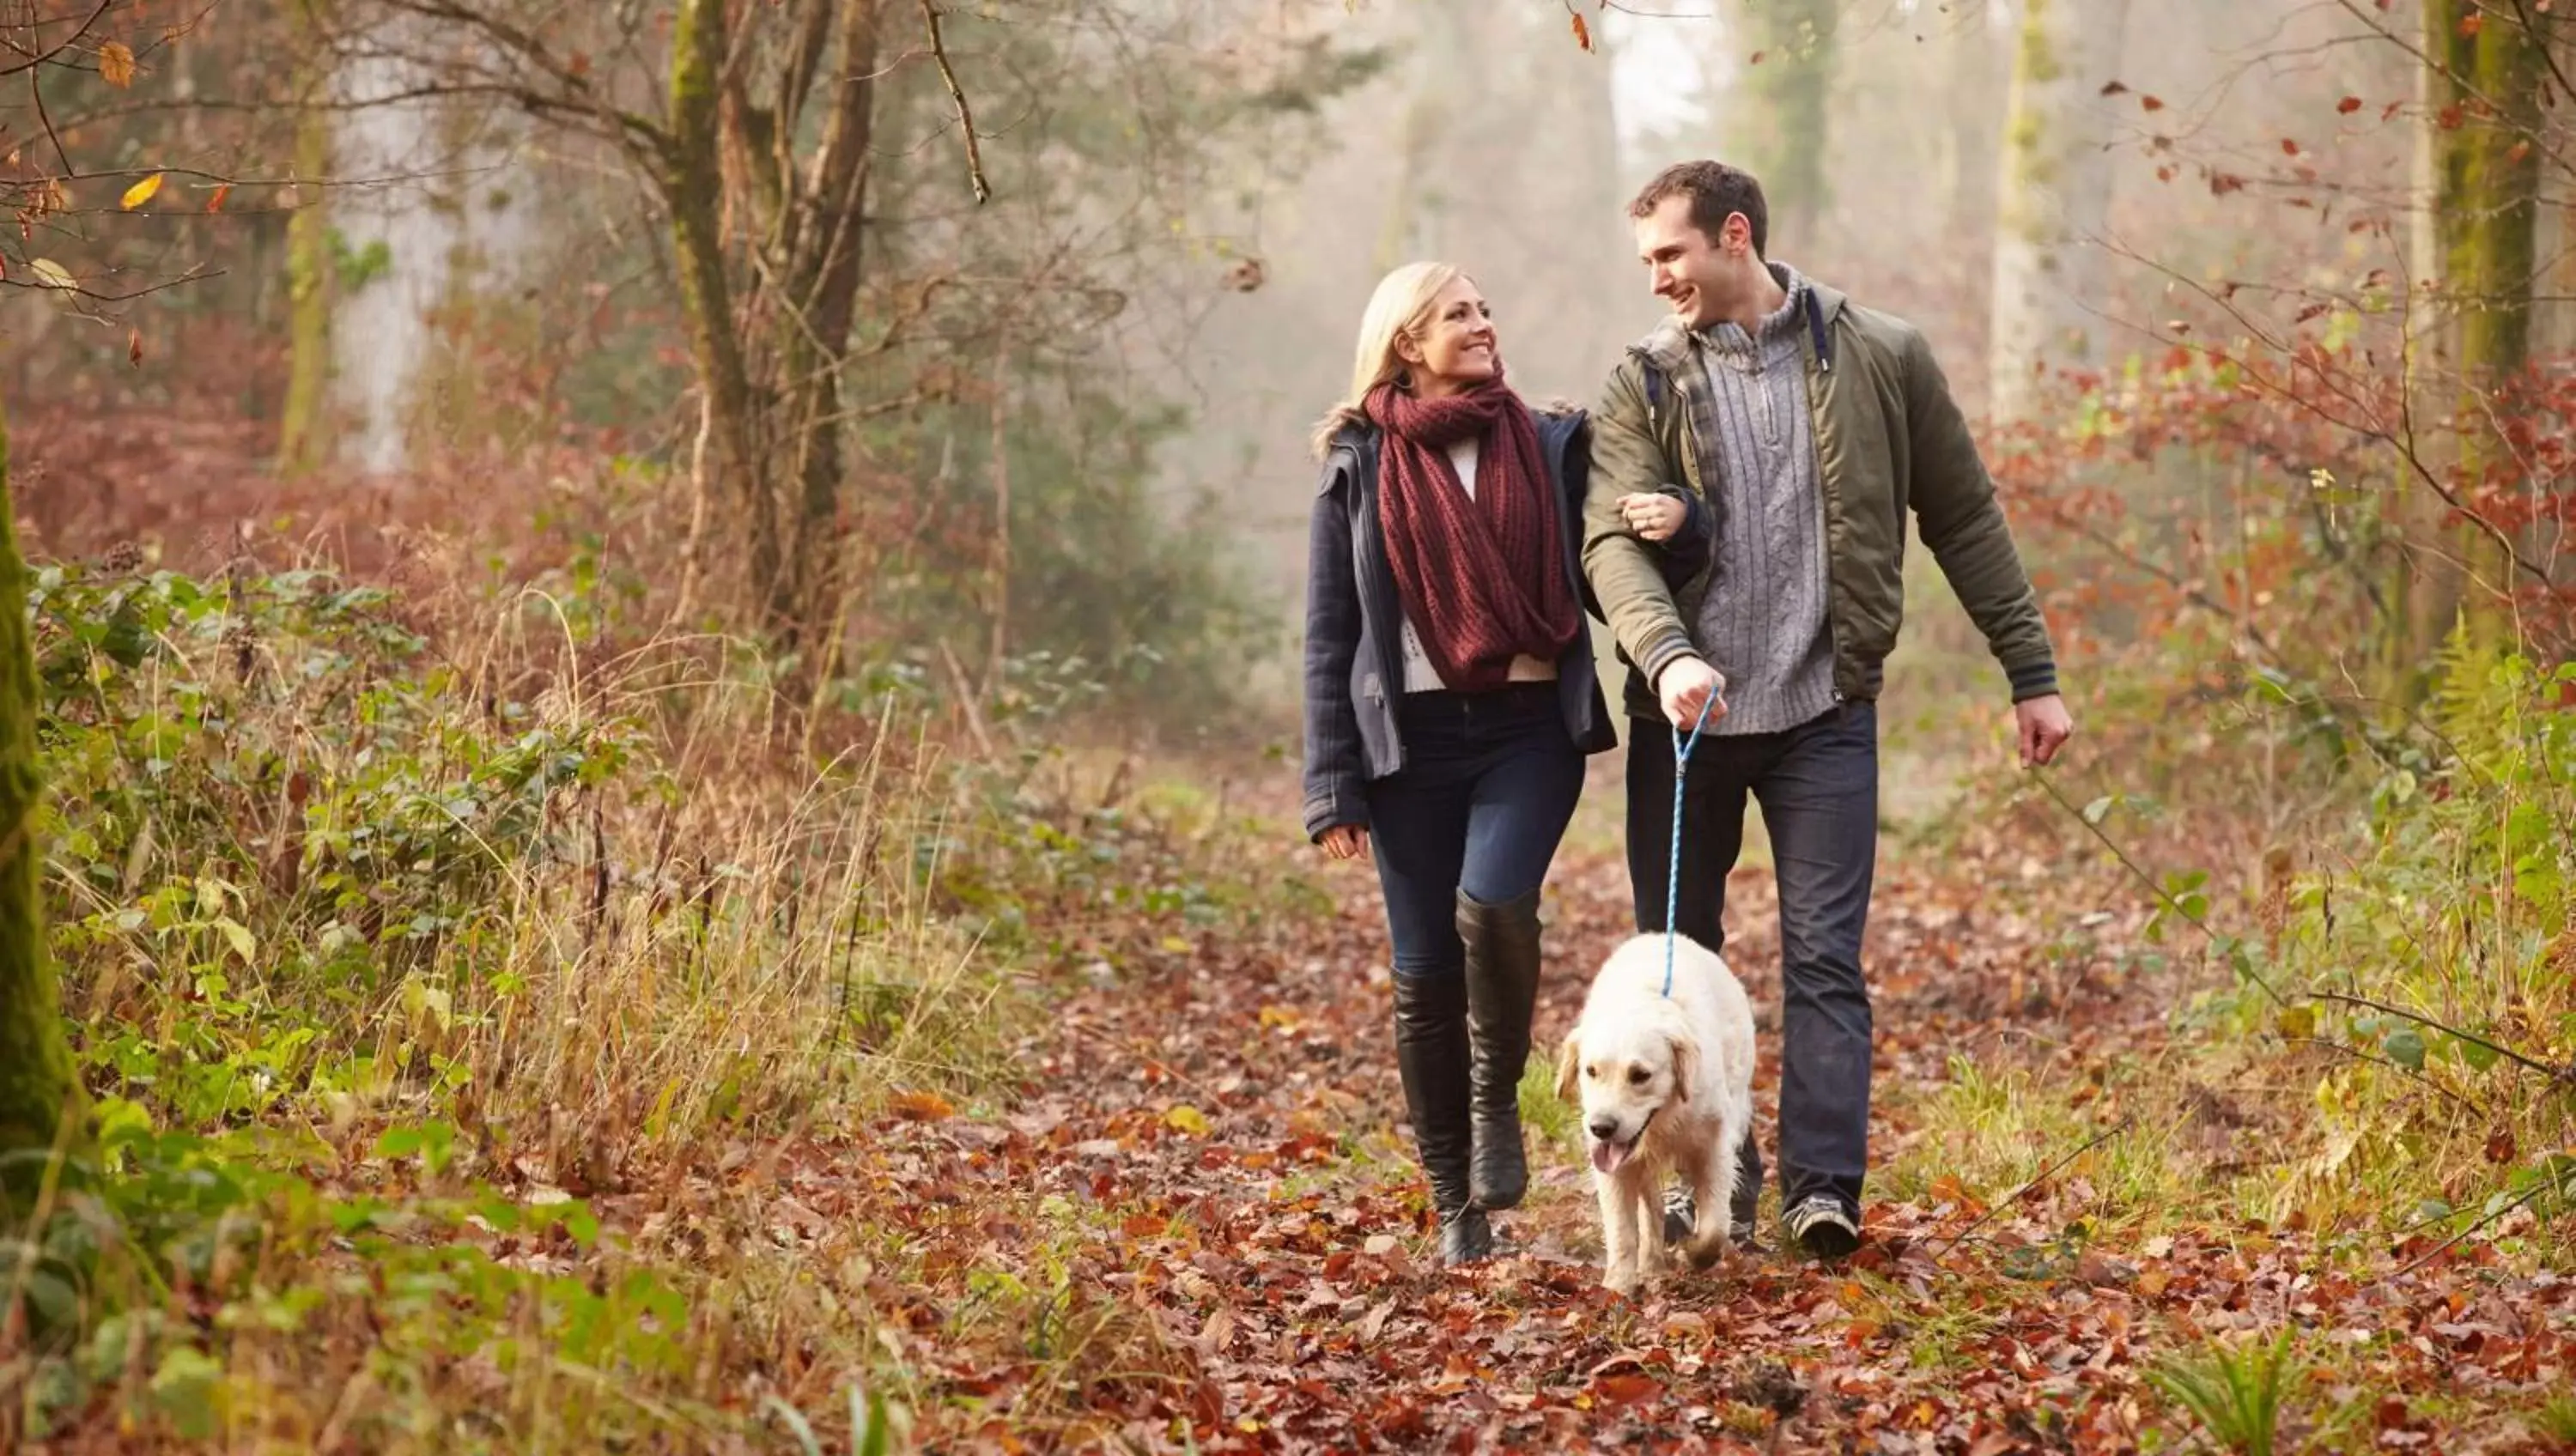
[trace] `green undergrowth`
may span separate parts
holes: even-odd
[[[2568,926],[2576,870],[2576,667],[2547,671],[2514,654],[2452,643],[2427,708],[2392,727],[2285,677],[2256,673],[2206,714],[2170,713],[2136,735],[2114,730],[2118,752],[2054,769],[2047,785],[2006,773],[1968,782],[1953,823],[1919,828],[1899,848],[1922,857],[1959,834],[2008,834],[2060,863],[2090,862],[2145,918],[2144,943],[2126,948],[2104,995],[2161,1001],[2161,1042],[2127,1064],[2099,1053],[2074,1076],[1993,1058],[1955,1064],[1950,1087],[1924,1105],[1925,1136],[1892,1177],[1911,1196],[1947,1173],[1981,1197],[2000,1196],[2129,1114],[2136,1122],[2080,1159],[2099,1217],[2149,1228],[2217,1213],[2399,1241],[2420,1252],[2449,1239],[2490,1240],[2519,1263],[2565,1258],[2576,1204],[2576,941]],[[2078,1012],[2065,985],[2033,989],[2021,1013]],[[2262,752],[2220,754],[2198,780],[2181,761],[2208,751],[2211,732]],[[2139,700],[2152,673],[2132,669],[2099,690],[2113,700]],[[2018,889],[1998,885],[1988,908],[2017,903]],[[2264,806],[2300,804],[2287,819]]]
[[[48,566],[34,574],[50,917],[69,1030],[98,1111],[95,1139],[48,1164],[52,1193],[0,1278],[25,1317],[0,1334],[0,1445],[116,1434],[124,1448],[313,1446],[376,1450],[695,1449],[729,1431],[842,1443],[900,1418],[878,1393],[745,1376],[815,1361],[807,1340],[761,1316],[764,1267],[738,1229],[637,1238],[607,1215],[656,1180],[740,1165],[748,1146],[845,1138],[899,1097],[1003,1104],[1017,1087],[1016,1050],[1060,996],[1292,893],[1255,879],[1240,812],[1140,771],[1064,751],[1057,733],[1082,701],[1061,661],[1014,663],[978,753],[949,755],[926,726],[939,706],[915,685],[874,675],[812,694],[843,711],[792,730],[761,664],[674,642],[612,647],[533,592],[431,618],[424,609],[318,571],[198,579]]]
[[[2281,1182],[2282,1209],[2319,1202],[2330,1212],[2375,1205],[2442,1235],[2487,1231],[2533,1235],[2536,1250],[2565,1249],[2571,1204],[2576,1204],[2576,947],[2567,919],[2576,898],[2576,718],[2564,704],[2576,666],[2545,674],[2520,658],[2453,646],[2426,722],[2442,753],[2383,765],[2354,817],[2349,851],[2319,856],[2288,883],[2274,932],[2221,944],[2241,984],[2205,1009],[2217,1033],[2267,1031],[2292,1054],[2310,1091],[2318,1142]]]

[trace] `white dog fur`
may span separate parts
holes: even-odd
[[[1740,983],[1718,954],[1684,935],[1674,944],[1671,996],[1664,995],[1665,936],[1638,934],[1618,947],[1600,967],[1558,1061],[1558,1095],[1579,1102],[1602,1221],[1605,1285],[1624,1294],[1658,1278],[1667,1260],[1659,1195],[1669,1172],[1686,1178],[1696,1202],[1696,1226],[1684,1250],[1695,1266],[1705,1268],[1720,1259],[1729,1243],[1740,1142],[1749,1134],[1755,1047],[1751,1006]]]

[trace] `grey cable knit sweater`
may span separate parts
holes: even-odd
[[[1707,731],[1735,735],[1783,731],[1817,716],[1834,704],[1832,654],[1826,616],[1827,565],[1823,534],[1823,507],[1806,386],[1802,326],[1807,282],[1787,265],[1772,261],[1770,269],[1789,295],[1780,309],[1761,320],[1753,337],[1732,321],[1719,321],[1696,337],[1709,388],[1686,392],[1700,412],[1693,421],[1715,522],[1712,576],[1696,627],[1697,647],[1725,677],[1727,714]]]

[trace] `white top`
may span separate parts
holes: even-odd
[[[1424,649],[1409,615],[1402,626],[1401,637],[1405,693],[1443,691],[1446,687]],[[1451,447],[1448,453],[1460,481],[1471,501],[1474,497],[1478,458],[1478,441],[1471,437]],[[1554,663],[1519,654],[1511,664],[1507,675],[1510,681],[1547,681],[1556,677]]]

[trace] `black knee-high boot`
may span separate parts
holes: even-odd
[[[1491,1253],[1491,1233],[1484,1211],[1472,1198],[1469,1164],[1473,1144],[1469,1118],[1469,1044],[1464,986],[1459,977],[1397,977],[1394,981],[1397,1054],[1409,1117],[1440,1221],[1442,1263],[1451,1265],[1482,1259]]]
[[[1518,1105],[1519,1087],[1527,1063],[1540,967],[1539,891],[1500,904],[1485,904],[1459,892],[1456,923],[1465,946],[1465,985],[1471,1041],[1472,1136],[1471,1195],[1479,1206],[1494,1211],[1516,1206],[1525,1194],[1527,1170]]]

